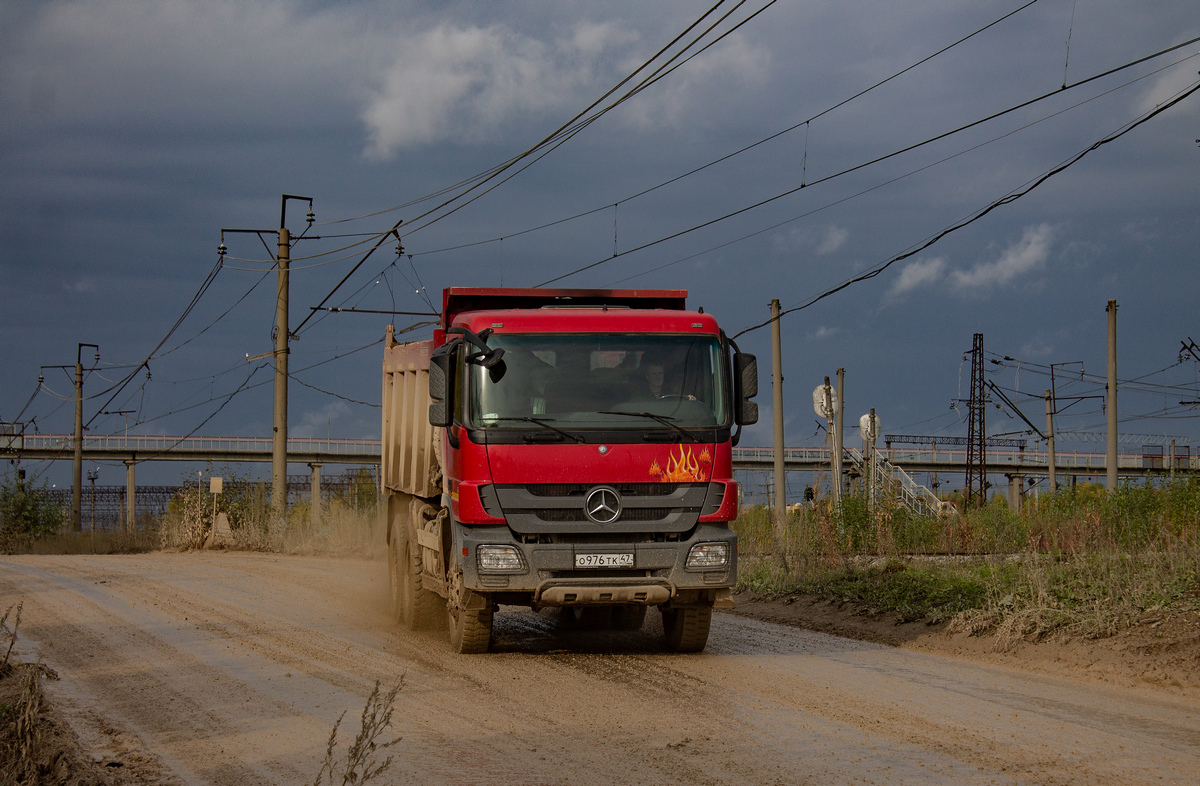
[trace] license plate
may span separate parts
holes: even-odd
[[[634,568],[634,553],[575,553],[575,568]]]

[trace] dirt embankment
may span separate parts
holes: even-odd
[[[735,597],[737,604],[735,613],[759,620],[910,649],[975,660],[1036,673],[1074,678],[1121,687],[1152,687],[1179,694],[1196,695],[1200,692],[1200,612],[1151,612],[1113,637],[1100,639],[1053,637],[1041,641],[1019,640],[1006,647],[995,635],[974,636],[948,632],[946,623],[898,622],[895,615],[874,613],[855,604],[827,601],[811,596],[760,597],[746,592]]]

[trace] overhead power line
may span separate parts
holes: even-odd
[[[731,159],[798,129],[886,84],[952,49],[1035,4],[1038,0],[1030,0],[1023,5],[892,74],[818,112],[805,120],[785,128],[702,165],[611,203],[539,225],[492,238],[417,253],[413,256],[428,255],[493,243],[549,228],[598,213],[639,198]]]
[[[662,71],[690,50],[747,1],[742,0],[713,24],[688,41],[653,72],[632,89],[605,106],[601,105],[682,41],[723,5],[726,0],[720,0],[652,56],[619,82],[557,129],[522,153],[472,179],[451,197],[409,220],[409,224],[418,224],[415,228],[405,231],[406,235],[424,228],[450,215],[479,196],[464,202],[465,198],[523,161],[533,157],[532,165],[596,120],[674,69]],[[324,307],[333,296],[382,244],[393,234],[399,242],[401,238],[399,230],[404,221],[400,220],[384,233],[317,306]],[[754,18],[778,0],[770,0],[748,18]],[[312,311],[296,328],[294,332],[299,332],[316,311]],[[502,183],[524,170],[527,165],[503,179]],[[717,41],[723,38],[733,30],[720,34]],[[495,184],[484,193],[499,185]]]
[[[798,186],[733,211],[624,251],[618,252],[535,285],[541,287],[597,267],[620,257],[629,255],[725,221],[797,193],[805,189],[849,174],[960,133],[1079,87],[1200,41],[1200,36],[1187,41],[1052,91],[958,127],[810,182],[803,182]]]
[[[826,298],[853,285],[876,277],[897,262],[915,255],[935,244],[944,237],[977,221],[1003,205],[1011,204],[1026,195],[1051,178],[1072,166],[1093,151],[1118,139],[1163,112],[1179,103],[1200,89],[1199,81],[1179,93],[1174,97],[1113,133],[1101,139],[1024,186],[993,202],[969,216],[947,227],[912,249],[897,255],[861,274],[855,276],[817,295],[804,303],[784,310],[776,317],[744,329],[733,336],[735,339],[746,333],[765,327],[785,314],[805,309]]]

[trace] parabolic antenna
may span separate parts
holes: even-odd
[[[825,384],[817,386],[813,392],[813,402],[814,410],[817,416],[829,419],[833,418],[838,408],[838,400],[836,388],[830,387],[830,404],[828,409],[826,408],[825,393]]]
[[[872,444],[876,441],[881,432],[880,419],[878,415],[874,415],[874,422],[872,425],[872,415],[868,413],[861,416],[859,421],[860,435],[865,442]]]

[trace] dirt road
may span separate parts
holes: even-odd
[[[89,746],[144,782],[234,784],[311,782],[320,765],[331,726],[345,710],[343,745],[357,732],[358,714],[375,681],[406,675],[406,686],[396,702],[397,762],[386,781],[398,783],[1080,783],[1193,783],[1200,758],[1200,704],[1196,699],[1108,689],[818,634],[730,615],[718,614],[706,653],[674,656],[662,651],[656,612],[638,634],[564,632],[553,614],[509,609],[498,615],[494,655],[451,655],[444,632],[408,633],[391,624],[386,612],[384,567],[377,562],[222,553],[0,558],[0,608],[24,598],[23,637],[63,679],[47,686]]]

